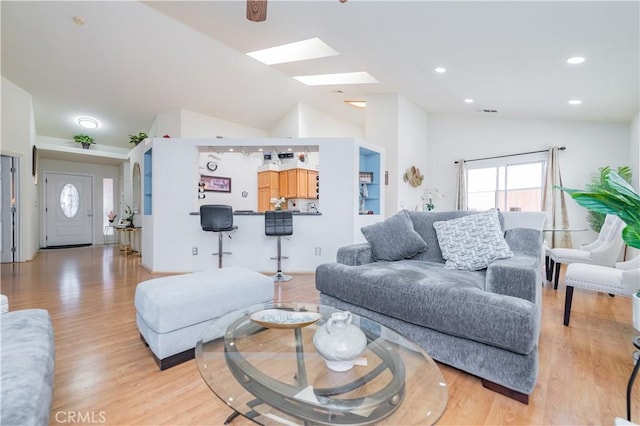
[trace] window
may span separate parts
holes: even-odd
[[[114,211],[114,207],[113,184],[114,182],[112,178],[103,178],[102,182],[103,190],[103,215],[102,215],[104,234],[107,235],[113,235],[114,231],[112,227],[109,226],[108,217],[109,213]]]
[[[503,211],[540,211],[544,168],[545,161],[538,161],[534,162],[500,165],[490,167],[468,168],[467,173],[467,198],[469,210],[486,210],[492,208],[497,208]]]

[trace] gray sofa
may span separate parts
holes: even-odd
[[[48,311],[40,309],[25,309],[5,313],[0,316],[1,328],[1,343],[0,356],[1,360],[0,405],[0,425],[48,425],[49,421],[53,391],[54,365],[55,352],[53,327]]]
[[[407,246],[406,241],[416,236],[405,237],[395,229],[393,235],[377,235],[387,238],[375,240],[370,229],[362,229],[370,242],[339,248],[336,262],[320,265],[316,271],[316,287],[320,292],[320,303],[366,316],[396,331],[417,343],[435,360],[482,378],[483,385],[525,403],[535,386],[538,372],[538,344],[541,310],[541,264],[542,234],[540,230],[519,228],[502,231],[503,219],[500,214],[497,231],[512,253],[512,257],[491,261],[487,267],[479,270],[446,269],[434,224],[474,214],[468,211],[440,212],[404,212],[416,232],[424,242],[424,246],[411,249],[398,260],[380,260],[380,241],[385,241],[388,247]]]

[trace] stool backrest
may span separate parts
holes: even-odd
[[[265,235],[270,236],[274,236],[293,235],[293,230],[292,213],[289,211],[279,210],[281,211],[265,211]]]
[[[210,205],[202,205],[200,208],[200,218],[202,229],[205,231],[219,232],[224,231],[231,231],[233,228],[233,211],[231,206],[227,205],[217,205],[214,204]]]

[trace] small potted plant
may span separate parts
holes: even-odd
[[[78,134],[80,135],[76,135],[73,137],[75,142],[79,143],[82,145],[83,149],[89,149],[91,144],[95,143],[93,138],[87,135],[83,134]]]
[[[132,228],[134,227],[134,223],[135,211],[128,205],[127,205],[124,211],[125,217],[125,219],[127,223],[126,227]]]
[[[134,143],[135,147],[136,146],[141,142],[149,136],[147,134],[143,132],[140,132],[136,135],[129,135],[130,139],[130,143]]]

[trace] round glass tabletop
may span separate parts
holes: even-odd
[[[313,338],[316,331],[326,323],[337,310],[333,307],[303,303],[280,303],[276,304],[262,304],[230,313],[211,322],[204,330],[196,346],[196,362],[203,379],[215,394],[238,414],[262,424],[339,424],[362,425],[368,424],[411,425],[434,424],[444,411],[447,401],[447,386],[438,366],[422,349],[393,331],[370,319],[353,314],[350,322],[364,332],[368,344],[351,369],[341,372],[331,370],[314,346]]]

